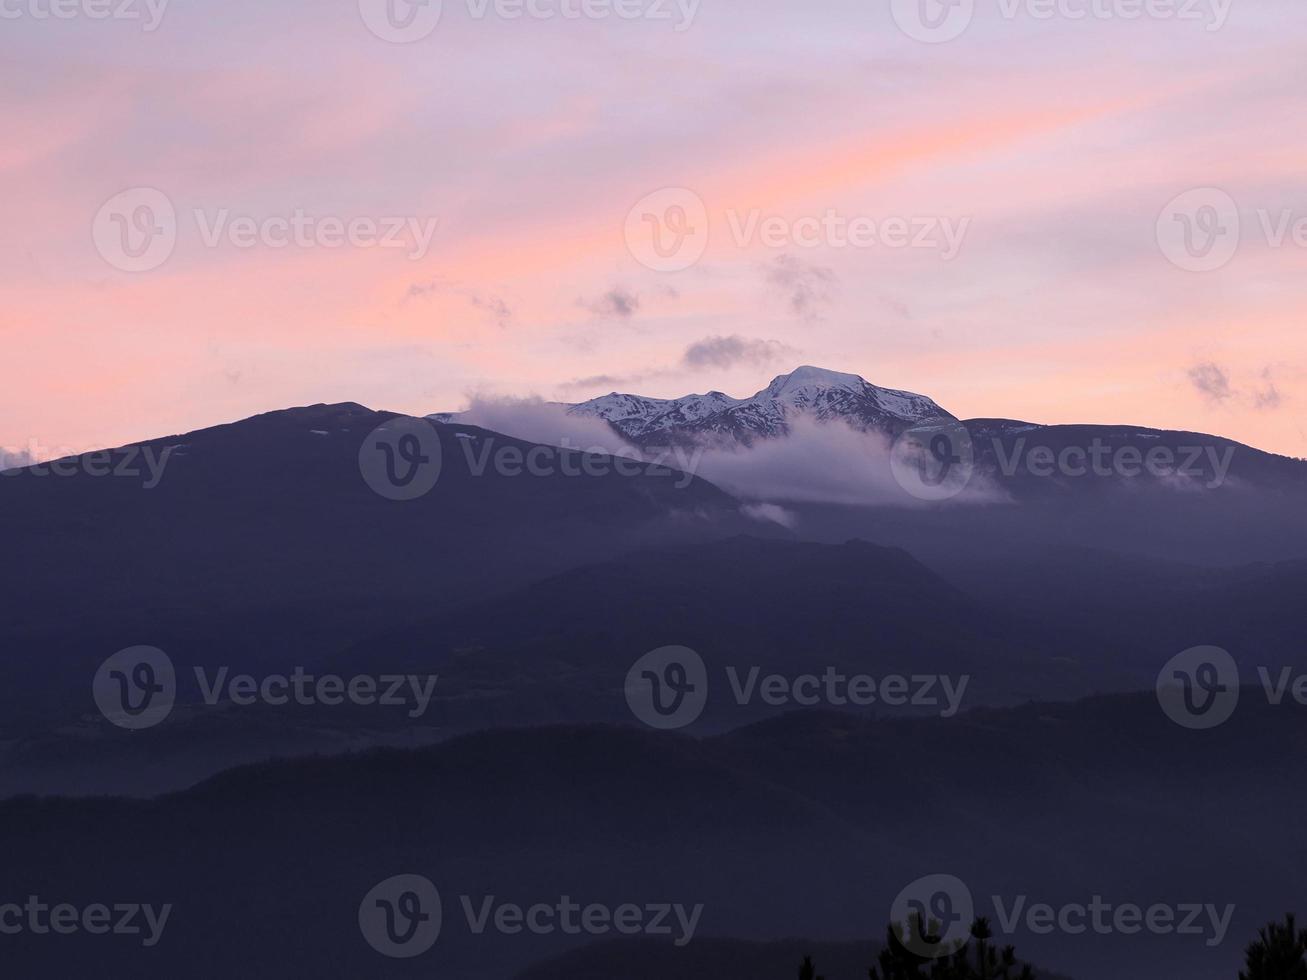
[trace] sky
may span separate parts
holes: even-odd
[[[930,396],[957,416],[1133,424],[1212,432],[1286,455],[1307,456],[1307,59],[1307,6],[1299,0],[694,0],[175,0],[0,0],[0,332],[6,363],[0,395],[0,445],[45,455],[125,444],[297,405],[347,401],[414,414],[457,409],[479,395],[579,400],[617,389],[664,397],[714,389],[747,396],[798,364],[816,364]]]

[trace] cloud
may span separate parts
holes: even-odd
[[[690,370],[703,370],[711,368],[727,369],[740,364],[762,366],[783,358],[791,357],[799,352],[776,341],[746,338],[738,335],[709,337],[690,345],[683,354],[682,365]]]
[[[638,295],[623,287],[616,287],[605,293],[596,300],[579,304],[596,315],[606,319],[630,319],[640,308],[641,302]]]
[[[915,319],[911,310],[907,304],[892,296],[886,295],[881,295],[880,300],[884,306],[901,318],[907,320],[911,320]]]
[[[1272,379],[1269,366],[1261,373],[1264,385],[1260,390],[1254,391],[1252,395],[1254,408],[1263,411],[1272,411],[1281,407],[1283,400],[1282,394]]]
[[[1229,373],[1214,362],[1207,361],[1191,367],[1188,372],[1188,378],[1200,395],[1211,404],[1222,404],[1234,396],[1234,392],[1231,387]]]
[[[599,388],[610,390],[631,390],[647,382],[656,381],[678,373],[661,367],[646,371],[622,375],[612,374],[601,374],[588,376],[561,383],[557,386],[564,392],[593,390]]]
[[[514,315],[512,309],[505,300],[498,296],[467,288],[453,282],[437,278],[428,281],[411,284],[405,294],[404,303],[439,293],[447,293],[463,297],[475,308],[489,313],[500,328],[509,326]]]
[[[563,391],[631,388],[641,384],[676,377],[687,371],[697,372],[728,369],[737,365],[764,366],[775,361],[792,358],[800,352],[777,341],[746,338],[738,335],[709,337],[691,344],[686,349],[677,365],[666,367],[653,367],[648,370],[624,375],[612,374],[600,374],[579,378],[563,383],[559,386]]]
[[[513,311],[502,298],[494,296],[484,296],[480,294],[468,292],[467,296],[474,306],[490,313],[500,327],[508,326],[513,316]]]
[[[712,483],[741,499],[750,519],[792,526],[794,518],[781,504],[809,502],[862,506],[928,506],[908,493],[898,484],[889,465],[890,441],[883,434],[858,431],[843,422],[821,422],[805,415],[791,420],[789,436],[756,441],[751,447],[727,446],[708,438],[695,447],[678,447],[674,460],[661,459],[655,450],[645,457],[683,470]],[[567,414],[567,406],[534,398],[473,397],[469,409],[457,419],[459,424],[473,425],[531,442],[612,455],[632,455],[639,452],[602,419]],[[951,500],[950,504],[1006,502],[1007,495],[976,474],[964,492]]]
[[[766,503],[759,504],[746,504],[741,506],[741,512],[747,517],[761,523],[772,523],[780,525],[789,529],[793,529],[797,526],[798,518],[794,512],[774,504]]]
[[[473,395],[467,410],[458,417],[458,424],[473,425],[516,438],[545,445],[612,454],[629,448],[627,443],[603,420],[592,417],[568,415],[567,406],[537,398],[496,397]]]
[[[1260,386],[1249,390],[1234,385],[1229,371],[1216,363],[1208,361],[1196,365],[1188,370],[1189,379],[1201,396],[1212,405],[1222,405],[1231,401],[1249,402],[1256,411],[1273,411],[1280,408],[1284,399],[1272,376],[1270,367],[1264,368],[1260,375]]]
[[[448,287],[448,284],[438,280],[432,280],[425,282],[411,284],[405,294],[405,301],[421,298],[442,291]]]
[[[830,268],[807,264],[792,256],[782,255],[776,257],[772,264],[764,267],[765,280],[771,287],[784,295],[791,312],[802,319],[812,321],[821,319],[819,309],[831,302],[831,291],[838,281],[834,271]]]
[[[811,502],[860,506],[928,506],[925,502],[908,494],[896,480],[889,463],[891,444],[883,434],[859,431],[840,421],[821,422],[804,415],[791,420],[789,436],[755,441],[750,448],[706,446],[695,467],[694,473],[751,504]],[[1008,496],[976,474],[963,492],[948,503],[957,504],[1005,502]]]
[[[560,387],[566,389],[588,389],[598,387],[615,387],[627,385],[631,382],[633,376],[624,376],[603,374],[584,377],[562,383]]]

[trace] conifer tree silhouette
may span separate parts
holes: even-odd
[[[987,918],[977,918],[970,928],[971,942],[965,945],[958,941],[948,954],[932,959],[914,954],[905,943],[905,936],[917,935],[928,941],[939,941],[941,924],[932,920],[926,930],[921,930],[919,920],[915,917],[909,923],[891,923],[887,929],[886,942],[878,958],[878,965],[869,969],[868,980],[1037,980],[1033,967],[1018,961],[1013,946],[1009,945],[1000,950],[991,944],[992,932]],[[1288,914],[1283,922],[1272,922],[1260,929],[1258,938],[1247,947],[1245,969],[1239,973],[1239,980],[1307,980],[1307,929],[1297,929],[1294,914]],[[816,974],[812,958],[807,956],[800,968],[798,980],[825,980]]]
[[[799,980],[824,980],[824,977],[816,976],[814,967],[811,956],[806,956],[799,972]]]
[[[1259,938],[1248,946],[1246,953],[1246,969],[1239,974],[1240,980],[1307,980],[1307,929],[1297,931],[1294,914],[1289,914],[1283,923],[1273,922],[1259,930]]]

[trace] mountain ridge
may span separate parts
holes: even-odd
[[[643,447],[669,443],[677,445],[707,441],[750,446],[757,440],[786,436],[795,417],[808,415],[820,421],[842,420],[860,431],[874,431],[892,436],[921,423],[956,421],[956,417],[925,395],[874,385],[858,375],[805,365],[775,377],[767,386],[745,398],[735,398],[717,390],[665,399],[615,391],[580,403],[552,403],[573,418],[595,418],[608,423],[625,440]],[[427,417],[438,422],[458,422],[465,413],[437,413]]]
[[[135,883],[127,895],[164,896],[178,908],[166,942],[148,951],[76,937],[52,945],[42,936],[14,936],[5,951],[17,976],[74,976],[112,964],[114,976],[176,977],[199,957],[218,976],[377,976],[376,955],[357,935],[358,902],[380,879],[401,871],[426,875],[456,909],[456,896],[492,893],[525,904],[562,894],[587,901],[703,903],[702,935],[764,941],[791,934],[828,942],[878,941],[895,893],[922,874],[946,871],[973,888],[979,903],[1021,895],[1060,905],[1100,894],[1112,901],[1153,902],[1174,895],[1236,904],[1229,936],[1245,936],[1295,899],[1283,868],[1302,861],[1303,843],[1290,834],[1274,849],[1256,846],[1283,827],[1281,814],[1301,811],[1305,793],[1296,765],[1304,747],[1303,708],[1248,700],[1203,752],[1194,751],[1194,734],[1168,722],[1151,692],[978,710],[952,719],[863,719],[805,710],[708,739],[627,727],[579,725],[481,732],[430,747],[266,762],[226,772],[191,788],[148,800],[27,798],[0,802],[0,834],[13,854],[5,873],[17,895],[110,895],[117,880]],[[1230,977],[1241,956],[1235,941],[1218,949],[1147,931],[1117,944],[1100,937],[1018,930],[1009,941],[1034,962],[1071,965],[1078,977]],[[572,951],[589,942],[564,935],[497,938],[454,927],[439,939],[440,974],[471,980],[500,980],[544,964],[556,977],[558,964],[628,964],[622,950]],[[320,947],[288,942],[315,922],[330,926]],[[432,958],[385,970],[385,976],[431,976]],[[780,962],[744,976],[796,975],[789,951]],[[697,941],[669,975],[696,977]],[[841,977],[836,959],[817,959],[826,976]],[[1087,838],[1083,820],[1108,832]],[[154,860],[139,859],[143,840]]]

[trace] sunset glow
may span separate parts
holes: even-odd
[[[154,31],[134,22],[16,18],[0,21],[0,159],[6,219],[0,233],[0,328],[10,353],[0,408],[0,445],[85,449],[177,432],[302,403],[349,401],[416,414],[458,408],[477,392],[576,400],[619,388],[662,397],[713,388],[744,396],[797,363],[816,363],[931,396],[956,415],[1134,424],[1211,431],[1286,455],[1307,456],[1304,296],[1307,266],[1303,58],[1300,41],[1307,8],[1268,0],[1236,0],[1222,22],[1011,17],[983,2],[964,36],[936,45],[906,37],[886,4],[835,2],[810,11],[802,37],[786,28],[786,3],[703,2],[682,31],[673,20],[499,19],[450,2],[431,36],[399,45],[372,35],[354,3],[235,3],[170,6]],[[704,202],[711,230],[703,258],[683,271],[660,272],[639,263],[623,238],[631,207],[659,188],[688,188]],[[1242,233],[1234,258],[1213,272],[1178,269],[1158,245],[1158,216],[1179,193],[1217,187],[1237,201]],[[121,191],[161,190],[177,209],[176,249],[157,269],[125,273],[98,255],[92,228],[101,207]],[[240,243],[224,232],[210,245],[214,221],[286,219],[300,213],[314,219],[435,221],[429,249]],[[832,213],[844,220],[947,220],[966,231],[953,258],[935,248],[739,240],[750,217],[795,223]],[[688,346],[717,335],[772,342],[775,354],[704,369],[684,360]],[[1215,391],[1193,381],[1206,364],[1227,381]]]

